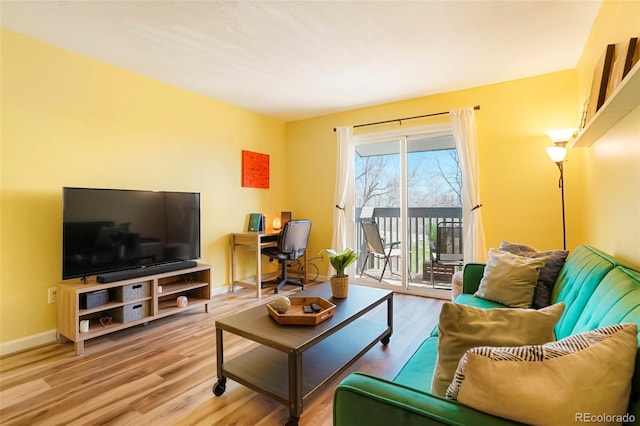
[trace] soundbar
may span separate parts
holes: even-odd
[[[107,283],[157,274],[195,267],[197,266],[197,261],[177,261],[179,262],[164,263],[155,265],[151,265],[134,269],[118,271],[97,275],[96,279],[98,283]]]

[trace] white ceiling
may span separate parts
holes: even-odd
[[[250,110],[289,121],[357,108],[575,68],[602,1],[549,1],[531,0],[493,1],[140,1],[1,1],[1,22],[4,27],[107,63]]]

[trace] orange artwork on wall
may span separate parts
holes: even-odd
[[[270,171],[269,166],[269,155],[243,150],[242,153],[242,187],[261,188],[269,188]]]

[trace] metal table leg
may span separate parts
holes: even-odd
[[[303,407],[303,388],[302,379],[303,375],[302,368],[302,351],[293,351],[288,354],[289,395],[289,405],[290,417],[286,425],[289,426],[296,426],[302,413]]]
[[[225,392],[226,388],[226,378],[223,373],[223,330],[216,328],[216,342],[217,364],[217,373],[218,381],[213,387],[212,392],[217,396],[221,396]]]

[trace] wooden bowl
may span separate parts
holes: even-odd
[[[267,304],[267,309],[271,317],[280,324],[293,325],[316,325],[333,316],[336,306],[332,303],[320,297],[289,297],[291,302],[291,306],[287,312],[283,314],[278,313],[272,303]],[[320,312],[303,313],[303,306],[312,304],[310,303],[317,303],[321,308]]]

